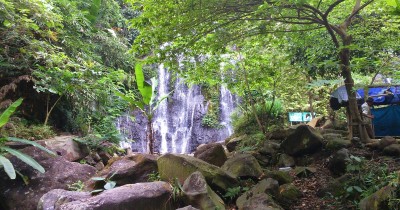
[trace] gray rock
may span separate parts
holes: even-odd
[[[378,146],[381,150],[388,146],[396,143],[397,142],[396,139],[390,136],[386,136],[382,138],[379,142],[379,146]]]
[[[260,177],[263,173],[262,169],[258,162],[256,158],[249,154],[235,154],[235,155],[227,160],[221,168],[231,173],[234,177],[238,178],[243,177],[252,178],[256,178]]]
[[[109,165],[102,171],[100,172],[100,176],[108,178],[112,177],[112,181],[116,181],[118,186],[126,184],[132,184],[140,182],[147,182],[150,174],[154,173],[158,171],[157,164],[156,156],[148,154],[142,154],[138,153],[134,154],[120,158],[114,161]]]
[[[237,205],[239,210],[283,210],[283,208],[277,204],[275,202],[272,198],[272,197],[264,193],[255,194],[253,195],[245,193],[237,200],[236,205]]]
[[[294,158],[286,154],[283,154],[279,156],[278,165],[277,163],[278,167],[291,167],[295,166],[295,162]]]
[[[178,210],[201,210],[196,208],[195,208],[190,205],[182,208],[175,209]]]
[[[171,203],[172,190],[169,183],[157,181],[159,182],[139,183],[126,185],[105,191],[98,195],[93,197],[67,203],[60,206],[59,210],[111,210],[109,209],[118,210],[144,209],[148,210],[175,209]]]
[[[343,148],[338,151],[329,159],[328,163],[328,167],[331,172],[335,175],[341,175],[345,173],[346,171],[347,164],[349,160],[350,156],[349,152],[347,149]]]
[[[400,144],[392,144],[388,146],[386,146],[383,150],[383,154],[390,156],[400,156]]]
[[[226,192],[227,189],[238,185],[238,181],[234,177],[233,175],[229,173],[214,165],[208,163],[199,159],[187,155],[175,154],[166,154],[158,158],[157,163],[159,172],[161,179],[167,181],[177,179],[181,184],[194,172],[198,171],[202,173],[210,187],[215,190]]]
[[[230,152],[235,151],[237,146],[239,145],[239,143],[243,141],[243,139],[247,138],[247,135],[244,135],[230,139],[226,139],[229,140],[225,142],[227,149]]]
[[[58,209],[62,204],[87,198],[91,198],[91,194],[89,192],[85,192],[69,191],[61,189],[54,189],[43,195],[40,199],[38,205],[37,210],[51,210]]]
[[[199,171],[192,173],[185,181],[182,190],[186,198],[188,204],[190,204],[197,208],[202,209],[224,209],[224,203],[222,199],[208,186],[206,181],[204,177]]]
[[[296,128],[296,129],[293,134],[290,135],[282,142],[281,147],[285,153],[294,156],[300,156],[308,154],[311,154],[319,150],[323,145],[323,138],[321,134],[317,131],[311,127],[306,125],[301,125]]]
[[[54,157],[43,151],[35,147],[27,147],[21,151],[32,157],[45,168],[46,172],[42,174],[14,157],[10,158],[14,165],[15,169],[19,171],[25,176],[29,177],[29,182],[27,186],[21,178],[11,180],[4,174],[3,170],[0,170],[0,197],[8,198],[1,202],[5,207],[5,209],[14,210],[21,210],[19,209],[27,210],[36,209],[39,199],[46,193],[53,189],[67,189],[68,186],[78,181],[83,181],[87,180],[94,175],[96,171],[94,167],[73,162],[66,161],[63,157],[59,156]],[[23,195],[23,202],[21,202],[21,195]]]
[[[50,149],[51,150],[56,151],[56,153],[64,157],[66,160],[71,161],[76,161],[81,159],[88,155],[90,151],[88,147],[78,142],[73,140],[77,136],[58,136],[53,138],[45,140],[44,140],[46,147]]]
[[[198,158],[208,163],[221,167],[227,159],[227,157],[225,153],[225,151],[222,145],[218,143],[211,143],[204,145],[200,145],[197,149],[194,154],[194,157]]]
[[[396,187],[388,185],[382,188],[371,195],[365,198],[360,201],[359,206],[360,210],[375,210],[386,209],[390,209],[389,205],[388,207],[388,202],[393,196],[394,191],[395,193]]]

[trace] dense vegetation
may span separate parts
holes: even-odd
[[[15,171],[6,154],[15,154],[6,145],[7,141],[28,142],[17,137],[33,140],[42,139],[55,135],[54,131],[67,131],[84,135],[95,134],[96,138],[81,138],[90,146],[100,148],[100,142],[111,140],[116,143],[120,140],[114,124],[116,118],[129,108],[139,108],[147,119],[151,154],[153,150],[153,130],[151,121],[159,103],[167,97],[155,100],[156,79],[150,85],[146,82],[155,76],[153,65],[162,63],[189,83],[200,84],[210,108],[201,122],[204,127],[219,127],[220,110],[219,101],[220,84],[225,84],[230,91],[240,96],[241,102],[236,113],[232,117],[236,135],[247,134],[253,140],[240,146],[242,151],[253,149],[263,143],[273,130],[287,124],[287,113],[291,111],[306,111],[323,116],[333,115],[328,106],[329,94],[340,85],[345,85],[349,95],[354,96],[354,89],[369,86],[378,74],[392,78],[397,85],[400,80],[400,4],[398,0],[357,0],[353,1],[335,0],[290,0],[278,1],[194,0],[188,1],[166,0],[162,1],[144,0],[0,0],[0,113],[8,117],[0,117],[0,164],[11,178],[16,178]],[[348,190],[335,199],[347,198],[357,195],[357,203],[360,198],[359,188],[367,189],[364,193],[369,194],[392,179],[395,174],[381,174],[386,178],[381,182],[356,183],[371,179],[374,170],[361,165],[361,161],[356,158],[354,165],[368,169],[372,173],[362,174],[358,168],[351,171],[356,178],[350,180]],[[351,97],[348,113],[341,111],[339,118],[361,123],[355,97]],[[29,162],[35,169],[44,173],[44,168],[35,162]],[[11,117],[17,106],[15,102],[22,104],[16,113]],[[26,158],[23,154],[15,153],[18,158]]]

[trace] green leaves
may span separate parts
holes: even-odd
[[[15,169],[14,168],[12,164],[8,159],[1,155],[0,156],[0,166],[2,166],[7,174],[10,178],[11,179],[15,179],[16,177]]]
[[[20,98],[8,107],[0,116],[0,128],[6,124],[9,120],[10,116],[14,113],[18,106],[20,106],[23,100],[24,99]]]
[[[152,86],[147,84],[145,81],[144,75],[142,69],[142,62],[141,64],[140,62],[136,64],[135,69],[136,83],[143,99],[144,104],[149,105],[152,98],[153,93],[152,95],[153,90]]]
[[[4,146],[0,148],[0,149],[5,151],[13,155],[22,161],[29,165],[33,168],[39,171],[39,172],[44,173],[45,171],[45,169],[36,161],[31,157],[17,150],[12,149]]]

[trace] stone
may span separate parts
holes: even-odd
[[[59,208],[62,204],[87,198],[91,198],[91,193],[89,192],[68,191],[67,190],[59,189],[55,189],[48,192],[41,197],[38,204],[37,209],[38,210],[54,210]]]
[[[176,209],[177,210],[201,210],[196,208],[195,208],[190,205],[188,206]]]
[[[294,170],[294,172],[297,177],[304,178],[309,177],[316,173],[317,169],[313,167],[296,167]]]
[[[14,180],[10,180],[3,170],[0,170],[0,197],[8,198],[0,201],[5,209],[13,210],[17,210],[21,209],[26,210],[31,210],[36,209],[39,199],[46,193],[53,189],[67,189],[68,186],[79,181],[83,181],[87,180],[95,174],[96,170],[94,167],[84,164],[74,162],[70,162],[59,156],[52,156],[45,152],[35,147],[28,147],[22,150],[22,152],[30,156],[45,168],[46,172],[42,174],[13,156],[10,159],[16,170],[20,171],[25,176],[29,177],[29,183],[26,185],[20,177]],[[23,195],[23,202],[21,202],[21,195]]]
[[[284,184],[279,187],[279,196],[278,196],[280,201],[284,201],[286,203],[290,203],[295,201],[302,196],[302,194],[294,185],[290,183],[291,184]]]
[[[384,155],[393,156],[400,156],[400,144],[392,144],[388,146],[383,149],[383,153]]]
[[[66,160],[71,161],[77,161],[81,159],[82,159],[88,155],[90,151],[88,147],[85,145],[76,141],[73,139],[78,137],[70,135],[68,136],[58,136],[50,139],[44,140],[45,146],[49,149],[56,152],[59,155],[63,156]]]
[[[386,136],[382,138],[379,142],[379,146],[378,146],[381,150],[388,146],[396,143],[397,142],[396,139],[390,136]]]
[[[225,142],[227,150],[230,152],[235,151],[236,147],[240,144],[238,143],[242,142],[246,137],[247,139],[247,135],[244,135],[230,139],[226,139],[229,141]]]
[[[285,171],[266,171],[264,177],[267,178],[271,178],[278,181],[279,185],[285,184],[293,182],[293,178],[294,177],[290,176],[289,172]]]
[[[277,162],[278,167],[291,167],[295,166],[295,162],[294,158],[286,154],[281,154],[279,157],[278,164]]]
[[[327,141],[326,148],[327,149],[333,151],[335,151],[343,148],[347,148],[351,146],[351,141],[338,138],[334,138],[336,139],[331,139]]]
[[[224,148],[223,148],[222,144],[218,143],[209,143],[211,144],[202,145],[198,147],[194,154],[194,157],[198,158],[208,163],[221,167],[227,159]]]
[[[253,194],[255,195],[247,194],[246,193],[237,199],[236,205],[237,205],[239,210],[285,210],[280,206],[273,200],[271,196],[270,196],[265,193]]]
[[[204,177],[200,172],[196,171],[189,176],[185,181],[182,187],[182,190],[186,198],[187,203],[192,205],[196,208],[203,209],[225,209],[224,202],[208,185]]]
[[[329,160],[328,163],[328,167],[331,172],[335,175],[338,176],[343,175],[346,171],[347,164],[350,159],[350,155],[348,150],[344,148],[342,149],[341,149],[335,153],[333,155]]]
[[[98,174],[101,176],[116,182],[119,187],[125,184],[132,184],[140,182],[147,182],[149,178],[149,174],[156,173],[158,170],[156,156],[148,154],[137,153],[126,156],[113,159],[105,169]]]
[[[172,203],[172,190],[170,184],[166,182],[158,181],[157,182],[153,182],[130,184],[104,191],[98,195],[88,198],[78,200],[63,204],[60,206],[59,210],[107,210],[111,209],[116,210],[141,209],[152,210],[158,210],[162,209],[169,210],[175,209]]]
[[[209,186],[214,190],[225,192],[229,188],[237,186],[238,182],[233,175],[227,172],[216,166],[191,156],[179,154],[165,154],[158,158],[157,161],[158,169],[161,179],[167,181],[177,179],[181,184],[194,172],[198,171],[202,173],[206,180]]]
[[[321,149],[323,145],[323,138],[321,134],[317,131],[311,127],[306,125],[299,125],[296,129],[293,134],[290,135],[282,142],[281,147],[286,154],[293,156],[301,156],[314,153]]]
[[[262,169],[256,158],[250,154],[235,154],[235,155],[227,160],[221,168],[226,171],[227,171],[232,174],[235,178],[252,178],[256,179],[262,175],[263,173]]]
[[[388,205],[388,200],[392,198],[394,193],[396,189],[396,187],[388,185],[380,189],[371,195],[365,198],[360,201],[359,206],[360,210],[372,210],[391,209]]]
[[[291,127],[283,129],[276,130],[270,133],[270,139],[279,140],[283,140],[285,139],[294,132],[297,127],[298,126],[291,126]]]
[[[280,145],[277,143],[270,141],[265,141],[262,147],[258,150],[260,154],[272,156],[278,155],[277,154],[279,151]]]

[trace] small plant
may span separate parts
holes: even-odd
[[[85,186],[83,182],[80,180],[77,181],[77,182],[70,184],[72,185],[67,185],[68,189],[74,191],[82,192]]]
[[[24,139],[21,139],[13,137],[0,137],[0,168],[3,168],[5,172],[6,172],[10,179],[16,179],[16,171],[13,165],[5,155],[10,154],[16,157],[30,166],[35,169],[44,174],[45,169],[36,161],[31,157],[19,151],[6,146],[5,147],[6,142],[11,141],[23,143],[31,145],[36,147],[53,155],[57,155],[46,148],[35,142]],[[16,101],[7,108],[0,116],[0,130],[8,122],[10,117],[21,104],[23,100],[22,98]]]
[[[97,194],[105,190],[109,190],[115,188],[117,183],[114,181],[112,181],[113,176],[119,171],[117,171],[113,173],[109,178],[105,177],[96,177],[90,178],[93,180],[97,182],[101,182],[106,184],[103,185],[103,189],[98,189],[91,191],[91,194]]]
[[[170,181],[170,185],[172,190],[172,197],[174,201],[176,201],[182,196],[183,192],[182,187],[178,179],[179,178],[176,178],[172,181]]]
[[[236,187],[228,188],[227,191],[223,197],[232,200],[236,198],[241,194],[244,192],[245,192],[250,188],[246,187],[243,187],[240,186]]]
[[[160,174],[157,172],[154,171],[148,175],[148,181],[151,182],[160,181],[161,179]]]

